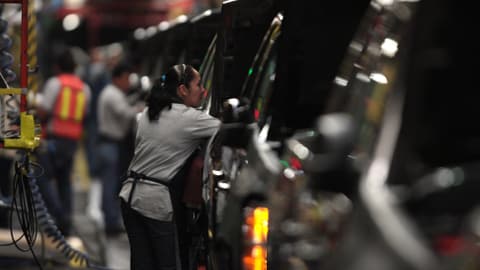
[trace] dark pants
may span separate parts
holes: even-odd
[[[147,270],[151,269],[168,270],[172,270],[176,269],[176,255],[174,226],[173,222],[160,221],[145,217],[132,209],[122,199],[121,206],[123,218],[130,244],[131,260],[131,270]]]
[[[189,249],[191,242],[191,236],[187,229],[186,209],[182,201],[182,197],[184,189],[184,183],[186,174],[191,162],[191,157],[183,167],[171,181],[169,187],[174,215],[175,224],[172,222],[163,222],[145,217],[129,207],[129,205],[122,200],[121,205],[124,223],[130,243],[131,253],[131,270],[161,269],[171,269],[180,270],[176,268],[176,251],[178,249],[182,270],[189,270]],[[173,230],[176,230],[176,235]]]
[[[13,158],[3,157],[5,156],[0,156],[0,171],[4,173],[0,178],[0,199],[11,198],[12,194],[11,195],[12,187],[12,178],[10,172],[12,168],[12,165],[14,161]],[[0,228],[8,228],[9,224],[8,222],[9,218],[9,207],[0,207]]]
[[[38,161],[44,170],[44,174],[38,178],[38,184],[44,200],[49,210],[50,214],[56,219],[58,227],[65,235],[69,235],[71,230],[72,222],[73,195],[72,188],[72,182],[70,178],[73,164],[74,155],[77,149],[77,140],[58,138],[49,138],[47,141],[47,148],[37,152]]]

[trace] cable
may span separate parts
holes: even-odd
[[[14,95],[9,95],[5,96],[1,95],[0,98],[0,109],[2,105],[4,107],[0,113],[0,125],[2,129],[2,137],[5,138],[19,137],[19,128],[12,128],[13,125],[19,125],[18,120],[20,116],[18,109],[20,106],[19,102]]]
[[[15,171],[12,206],[12,210],[10,214],[10,224],[13,224],[13,212],[15,212],[23,233],[19,238],[15,239],[12,228],[11,231],[12,243],[3,245],[14,245],[20,250],[24,252],[30,251],[37,265],[42,269],[42,265],[38,259],[33,249],[37,236],[38,229],[41,228],[48,238],[52,239],[52,243],[57,245],[54,247],[61,252],[69,260],[77,263],[81,266],[91,269],[108,270],[109,268],[97,265],[93,261],[87,254],[73,248],[66,240],[64,236],[57,226],[54,220],[48,211],[37,183],[37,177],[41,176],[44,172],[40,165],[29,161],[28,155],[24,155],[26,156],[15,164]],[[22,248],[18,243],[24,236],[29,248]],[[35,168],[41,169],[37,173]]]
[[[38,187],[36,183],[36,176],[27,176],[29,184],[31,189],[33,201],[37,215],[38,222],[40,226],[47,236],[52,239],[52,243],[56,245],[56,249],[69,259],[79,263],[79,265],[84,266],[91,267],[93,264],[87,254],[84,253],[75,249],[68,243],[63,235],[55,223],[55,222],[49,213]]]
[[[30,252],[32,255],[34,260],[41,269],[43,269],[33,249],[37,238],[38,226],[36,216],[36,210],[33,203],[31,193],[31,187],[24,176],[26,167],[22,164],[17,162],[15,165],[15,170],[13,190],[13,197],[11,206],[13,211],[10,212],[10,226],[12,227],[13,221],[13,213],[15,213],[23,233],[17,240],[15,237],[12,228],[10,231],[13,243],[18,250],[25,252]],[[22,247],[17,243],[24,237],[27,243],[27,248]]]

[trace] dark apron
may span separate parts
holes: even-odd
[[[173,216],[172,220],[174,224],[175,231],[177,262],[177,269],[188,270],[189,266],[189,248],[191,240],[190,234],[187,230],[187,210],[182,200],[184,194],[185,184],[185,180],[189,169],[190,169],[193,158],[196,154],[196,152],[189,157],[189,158],[176,175],[170,180],[154,178],[147,175],[130,170],[124,177],[124,181],[130,178],[133,178],[132,186],[127,203],[131,209],[131,203],[136,186],[140,179],[151,181],[163,185],[167,187],[170,195],[173,212]],[[179,264],[182,267],[178,267]]]

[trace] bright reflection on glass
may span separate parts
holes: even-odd
[[[419,194],[429,194],[441,190],[462,184],[464,180],[465,175],[463,169],[459,167],[451,168],[445,168],[443,167],[436,170],[432,176],[426,177],[418,182],[415,186],[415,190],[417,190]]]
[[[212,170],[212,174],[215,176],[222,176],[224,174],[223,171],[224,170]]]
[[[226,190],[230,189],[231,185],[229,182],[219,181],[217,184],[220,189],[222,189]]]
[[[142,28],[139,28],[134,31],[134,38],[137,40],[141,40],[145,38],[146,36],[146,30]]]
[[[353,50],[357,52],[361,52],[363,49],[363,45],[361,43],[354,41],[350,43],[349,47]]]
[[[72,31],[76,29],[80,24],[80,17],[76,14],[70,14],[66,16],[65,16],[63,20],[63,27],[65,31]]]
[[[151,82],[149,77],[147,76],[142,76],[140,80],[142,90],[146,90],[151,88]]]
[[[298,158],[303,159],[303,160],[307,158],[308,157],[310,152],[309,149],[302,144],[295,140],[291,140],[289,143],[289,146],[290,148]]]
[[[357,73],[356,78],[361,81],[364,82],[368,83],[370,82],[370,78],[364,73]]]
[[[345,79],[337,76],[336,78],[335,76],[334,83],[340,86],[344,87],[348,85],[348,80]]]
[[[262,128],[260,132],[258,137],[258,141],[261,143],[265,143],[267,140],[270,127],[270,124],[267,122]]]
[[[239,100],[235,98],[232,98],[227,100],[228,104],[229,104],[233,107],[238,107],[240,102]]]
[[[283,175],[288,179],[293,179],[295,177],[295,173],[294,170],[290,169],[291,168],[287,168],[283,171]]]
[[[382,53],[388,57],[394,57],[396,53],[398,50],[398,42],[395,41],[395,40],[388,38],[386,38],[383,42],[381,46],[381,49]]]
[[[380,73],[371,73],[369,78],[374,81],[380,84],[387,84],[388,82],[388,81],[384,74]]]
[[[158,29],[161,31],[164,31],[169,28],[170,24],[168,21],[163,21],[158,25]]]
[[[367,184],[371,191],[378,191],[378,188],[383,186],[387,175],[388,169],[388,162],[383,159],[379,158],[375,160],[374,160],[368,171],[366,179],[367,179]]]

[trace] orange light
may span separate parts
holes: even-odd
[[[258,243],[265,243],[267,242],[268,230],[268,221],[269,215],[268,208],[262,207],[257,207],[254,211],[253,216],[254,220],[253,229],[253,243],[257,244]]]
[[[253,246],[250,253],[245,255],[243,258],[244,270],[266,270],[267,268],[267,252],[265,247],[260,245],[256,245],[254,246]]]
[[[244,252],[243,262],[244,266],[244,270],[267,270],[267,251],[266,247],[268,234],[268,224],[269,212],[268,208],[262,207],[258,207],[248,212],[245,218],[245,225],[247,226],[247,230],[245,232],[245,239],[247,242]]]

